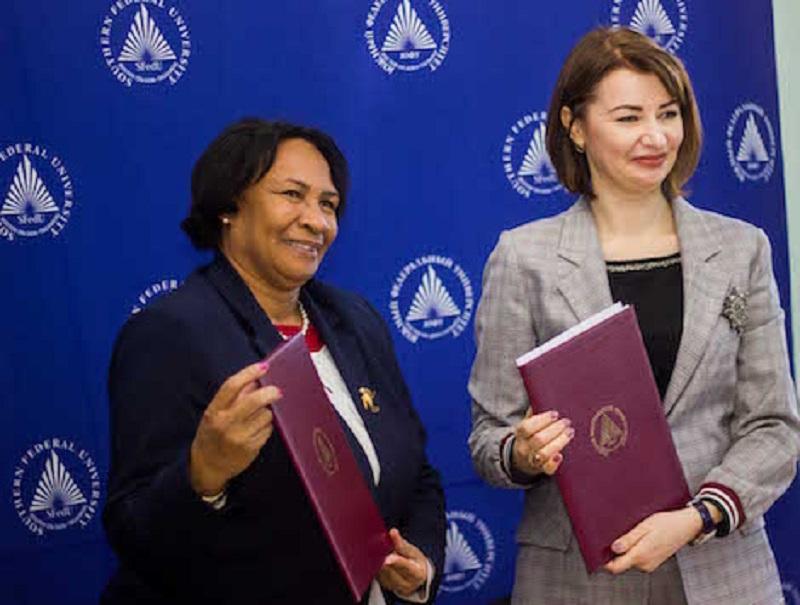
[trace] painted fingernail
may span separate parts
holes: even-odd
[[[612,550],[616,553],[622,553],[624,550],[624,546],[621,542],[617,541],[612,544]]]
[[[260,371],[265,372],[268,370],[269,366],[269,362],[265,360],[259,363],[259,367]]]
[[[567,429],[567,435],[569,439],[572,439],[575,435],[576,432],[574,428],[573,427],[569,427],[571,428]]]
[[[283,397],[283,392],[279,387],[275,387],[277,394],[278,397],[281,398]]]
[[[559,417],[559,413],[556,411],[551,411],[549,414],[551,419],[554,420],[558,418]]]
[[[561,463],[563,459],[563,455],[560,453],[556,453],[552,458],[553,462],[557,464]]]

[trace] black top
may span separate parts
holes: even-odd
[[[683,317],[683,290],[680,252],[669,256],[649,259],[606,262],[610,287],[613,300],[632,305],[635,309],[649,359],[662,400],[666,392],[673,370],[682,333]]]

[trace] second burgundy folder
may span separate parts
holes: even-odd
[[[564,460],[555,475],[588,571],[593,572],[613,558],[611,544],[652,513],[684,507],[691,496],[674,446],[633,308],[628,307],[519,367],[534,413],[552,410],[571,420],[576,434],[564,451]]]

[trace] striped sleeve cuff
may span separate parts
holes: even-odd
[[[500,443],[500,464],[502,469],[512,482],[518,486],[525,488],[529,487],[534,484],[538,480],[540,476],[530,476],[518,470],[514,467],[512,458],[515,439],[513,432],[505,436]]]
[[[724,519],[720,526],[717,536],[722,537],[739,527],[745,522],[746,518],[741,502],[735,491],[724,485],[717,483],[710,482],[702,484],[697,494],[697,498],[711,502],[722,512]]]
[[[514,432],[508,434],[501,440],[500,447],[500,464],[502,469],[509,478],[513,480],[511,469],[511,459],[514,440]]]

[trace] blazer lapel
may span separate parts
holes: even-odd
[[[682,198],[677,198],[672,205],[681,251],[684,295],[684,315],[682,337],[672,375],[664,400],[665,414],[671,411],[694,373],[707,346],[711,332],[719,316],[723,299],[729,287],[730,277],[719,266],[721,244],[718,236],[706,223],[701,213]],[[605,263],[597,232],[588,202],[581,198],[565,216],[558,251],[558,288],[579,321],[584,319],[612,304]]]
[[[568,303],[578,320],[581,321],[612,304],[606,269],[593,217],[587,201],[581,198],[565,215],[557,254],[559,258],[558,267],[557,287]]]
[[[301,292],[301,299],[309,315],[310,320],[317,330],[330,353],[345,383],[358,411],[365,423],[366,428],[372,439],[378,459],[381,460],[380,441],[375,436],[378,419],[375,414],[367,413],[360,404],[359,387],[367,386],[368,372],[356,336],[343,323],[339,315],[325,305],[323,300],[320,305],[305,288]],[[340,417],[340,423],[347,437],[359,467],[370,489],[376,494],[372,478],[372,471],[363,449],[345,422]]]
[[[359,403],[360,399],[358,388],[364,386],[370,386],[366,383],[368,372],[356,336],[351,330],[347,329],[339,315],[323,305],[319,304],[304,292],[300,295],[307,309],[311,323],[317,328],[323,341],[331,354],[354,402]],[[369,418],[357,404],[359,412],[365,420]]]
[[[230,307],[248,334],[256,352],[262,359],[284,341],[259,305],[247,286],[224,257],[220,255],[209,265],[207,277]],[[340,328],[341,321],[336,313],[327,311],[326,307],[317,303],[304,286],[301,290],[300,298],[308,313],[310,319],[329,349],[354,401],[359,402],[357,394],[358,383],[356,377],[364,379],[367,374],[355,337],[348,331]],[[361,472],[372,492],[376,494],[372,479],[372,472],[363,450],[344,420],[336,414]],[[375,419],[367,418],[359,407],[359,411],[367,424],[367,431],[374,433],[368,421],[375,423]],[[379,444],[373,439],[377,451]]]
[[[669,414],[694,374],[708,344],[711,332],[720,315],[722,303],[730,282],[730,276],[720,265],[721,243],[718,236],[706,223],[701,213],[682,198],[677,198],[673,203],[673,211],[681,250],[684,296],[684,314],[682,335],[674,368],[664,400],[665,413]]]
[[[256,300],[245,283],[223,255],[218,255],[209,267],[207,277],[230,307],[248,334],[258,355],[263,358],[282,342],[282,338]]]

